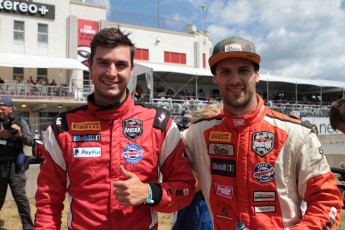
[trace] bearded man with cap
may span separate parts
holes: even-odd
[[[257,54],[253,42],[237,37],[231,37],[221,41],[215,45],[212,55],[209,59],[214,84],[218,86],[222,97],[223,105],[223,113],[213,117],[209,117],[191,125],[183,134],[184,141],[188,155],[208,206],[213,224],[215,229],[236,229],[236,225],[242,222],[249,229],[335,229],[339,221],[342,204],[341,196],[336,186],[336,179],[331,171],[317,136],[311,129],[302,125],[300,121],[278,112],[272,110],[264,104],[263,100],[256,92],[256,85],[260,79],[259,67],[261,57]],[[301,204],[303,200],[307,203],[307,209],[304,215],[301,211]]]
[[[10,187],[12,195],[16,203],[21,220],[23,229],[33,229],[33,222],[31,216],[30,205],[26,195],[25,185],[27,179],[25,175],[25,171],[30,163],[29,158],[24,156],[23,149],[23,144],[30,146],[33,144],[33,138],[29,127],[26,121],[21,118],[14,118],[12,113],[15,108],[12,101],[9,97],[2,97],[0,100],[0,211],[5,200],[8,184]]]

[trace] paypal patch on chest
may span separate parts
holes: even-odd
[[[101,147],[80,147],[76,148],[73,148],[73,154],[74,158],[85,158],[100,157],[101,155]]]

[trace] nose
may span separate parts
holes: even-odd
[[[113,63],[111,63],[108,68],[107,70],[107,74],[112,75],[117,75],[117,69],[115,64]]]

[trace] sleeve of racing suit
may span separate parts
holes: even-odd
[[[63,153],[50,126],[47,130],[44,137],[44,146],[47,151],[43,151],[43,156],[44,160],[41,164],[37,182],[38,187],[35,196],[37,210],[35,216],[35,230],[44,229],[60,229],[61,227],[62,211],[64,207],[63,201],[64,202],[66,190],[66,165],[63,157]]]
[[[162,197],[159,203],[153,207],[156,211],[170,213],[178,210],[190,204],[194,195],[195,178],[194,178],[190,164],[184,152],[185,148],[181,138],[181,136],[177,126],[170,118],[167,127],[166,132],[162,134],[164,139],[161,148],[159,159],[159,163],[162,176],[162,182],[158,183],[162,186]]]
[[[340,213],[342,206],[342,197],[336,185],[336,179],[331,171],[318,139],[314,133],[310,133],[301,147],[301,153],[298,160],[296,172],[298,176],[298,188],[300,195],[307,203],[307,209],[303,219],[293,229],[336,229],[336,224],[339,223],[340,217]]]

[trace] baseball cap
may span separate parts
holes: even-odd
[[[289,115],[291,117],[296,119],[300,119],[300,113],[301,112],[297,111],[294,110],[290,112]]]
[[[212,67],[220,61],[224,59],[231,58],[243,58],[251,61],[259,65],[260,63],[261,57],[256,53],[254,44],[250,41],[239,37],[229,37],[219,42],[215,45],[213,50],[212,55],[209,59],[209,65],[213,74],[213,70],[214,71]]]
[[[5,96],[1,98],[0,99],[0,105],[5,106],[14,107],[12,108],[16,109],[12,101],[9,97]]]

